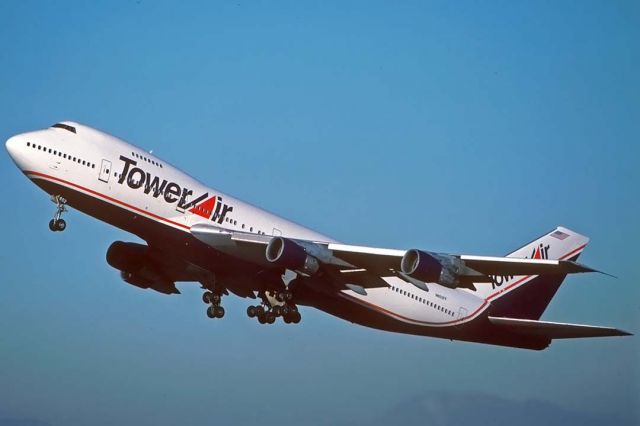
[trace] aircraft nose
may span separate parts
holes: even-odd
[[[8,152],[11,157],[15,159],[18,148],[19,141],[19,137],[17,136],[13,136],[6,141],[5,145]]]

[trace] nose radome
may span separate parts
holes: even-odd
[[[20,142],[20,137],[18,136],[13,136],[6,141],[6,148],[9,154],[14,159]]]

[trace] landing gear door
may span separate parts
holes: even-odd
[[[111,170],[111,162],[108,160],[103,159],[101,165],[99,176],[99,180],[104,182],[108,182]]]

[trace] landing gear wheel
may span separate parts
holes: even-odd
[[[211,304],[212,302],[213,293],[209,291],[205,292],[204,292],[202,296],[202,299],[205,304]]]
[[[215,318],[216,318],[216,308],[213,306],[209,306],[206,312],[208,317],[212,319]]]
[[[257,306],[256,309],[256,315],[258,318],[265,315],[265,311],[263,306]]]
[[[62,219],[51,219],[49,223],[49,229],[54,232],[63,231],[66,229],[66,222]]]
[[[281,310],[282,315],[284,316],[288,316],[292,311],[291,307],[287,305],[284,305]]]
[[[289,315],[285,315],[284,317],[283,315],[283,319],[286,324],[290,324],[292,322],[290,317]]]
[[[291,320],[294,324],[298,324],[301,320],[301,316],[299,312],[295,311],[291,313]]]
[[[271,312],[270,312],[266,314],[266,321],[268,324],[272,324],[275,322],[276,318],[276,316]]]
[[[221,306],[217,306],[216,308],[215,306],[214,313],[216,318],[223,318],[225,314],[225,311],[223,307]]]
[[[248,317],[252,318],[256,316],[257,312],[256,307],[254,306],[249,306],[247,309],[247,313]]]
[[[266,322],[266,316],[263,314],[261,314],[257,316],[258,320],[260,324],[265,324]]]

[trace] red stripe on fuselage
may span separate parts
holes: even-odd
[[[37,176],[59,182],[69,186],[77,188],[81,190],[97,196],[114,203],[118,204],[147,216],[181,228],[189,230],[189,226],[182,224],[144,210],[132,205],[96,191],[74,183],[66,180],[35,171],[24,171],[24,174],[28,176],[30,175]]]

